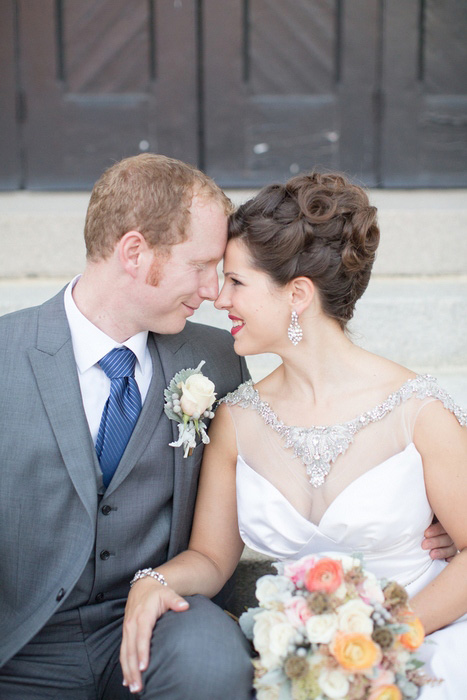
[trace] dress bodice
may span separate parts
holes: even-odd
[[[404,585],[411,583],[429,569],[432,563],[429,553],[420,547],[424,531],[431,521],[433,515],[425,493],[422,460],[415,446],[412,442],[406,449],[366,472],[343,490],[329,506],[316,525],[300,515],[276,488],[246,464],[241,456],[237,462],[237,500],[239,527],[242,538],[249,547],[277,559],[299,558],[310,553],[333,551],[364,555],[365,565],[379,577],[394,578]]]
[[[424,531],[431,522],[433,514],[426,494],[422,458],[413,441],[414,424],[423,408],[434,401],[439,401],[454,414],[461,425],[467,425],[467,416],[437,384],[433,377],[418,377],[408,382],[379,406],[337,426],[291,427],[280,421],[269,405],[263,402],[250,382],[225,398],[236,430],[238,452],[236,481],[239,530],[244,542],[251,548],[276,559],[296,559],[311,553],[334,552],[363,555],[364,566],[378,577],[394,580],[405,586],[411,597],[433,580],[447,564],[430,558],[429,552],[421,548]],[[444,680],[442,684],[424,686],[419,700],[458,700],[466,695],[467,675],[463,651],[467,634],[467,614],[455,622],[435,632],[417,653],[425,662],[427,675]],[[318,469],[313,472],[313,462],[318,463]]]

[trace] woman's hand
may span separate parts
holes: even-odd
[[[120,658],[125,686],[129,686],[130,691],[134,693],[142,691],[143,686],[141,672],[147,669],[149,661],[152,632],[158,619],[168,610],[179,612],[187,610],[189,606],[188,602],[181,597],[170,588],[161,584],[149,576],[136,582],[133,586],[129,594],[125,610]]]

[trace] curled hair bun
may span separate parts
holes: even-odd
[[[298,276],[308,276],[318,288],[323,312],[339,321],[342,328],[352,316],[355,304],[367,287],[379,240],[376,208],[370,205],[367,195],[361,187],[353,184],[342,174],[313,172],[295,176],[284,185],[277,184],[265,187],[253,199],[242,205],[230,219],[229,238],[240,238],[246,245],[256,266],[267,273],[278,285],[284,285]]]
[[[305,246],[311,243],[316,236],[321,236],[324,242],[340,244],[342,265],[350,271],[355,272],[373,262],[379,242],[379,230],[377,224],[377,209],[369,204],[368,197],[363,189],[350,183],[343,175],[332,173],[327,174],[312,173],[307,175],[299,175],[291,179],[287,186],[290,192],[295,196],[303,218],[310,226]]]
[[[343,227],[343,236],[345,240],[342,251],[342,263],[345,268],[350,271],[357,271],[364,268],[369,264],[374,262],[376,252],[379,242],[379,229],[376,222],[377,212],[375,207],[369,206],[352,214],[346,221]]]

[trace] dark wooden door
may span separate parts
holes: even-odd
[[[16,189],[22,185],[20,147],[17,94],[17,66],[14,37],[16,21],[15,8],[13,2],[0,2],[0,189]]]
[[[343,170],[370,186],[467,186],[467,58],[466,54],[467,0],[0,0],[0,188],[64,189],[90,187],[105,167],[122,157],[147,150],[162,153],[199,165],[224,186],[257,186],[316,166]]]
[[[281,179],[314,166],[348,170],[368,184],[376,184],[375,164],[377,141],[376,100],[379,88],[378,41],[379,3],[372,0],[295,0],[288,2],[281,0],[205,0],[206,31],[204,44],[205,62],[205,167],[214,177],[224,184],[258,185],[275,178]]]
[[[385,186],[467,186],[467,0],[391,0],[385,3],[383,46],[384,57],[382,82],[384,99],[381,128],[381,149],[382,181]]]
[[[104,168],[122,157],[144,151],[161,152],[193,162],[198,160],[197,143],[198,124],[196,48],[194,27],[196,23],[195,0],[160,2],[151,0],[17,0],[19,29],[20,79],[26,112],[22,126],[23,149],[25,156],[25,185],[29,188],[88,188]]]
[[[467,186],[467,56],[466,52],[467,2],[463,0],[232,0],[225,2],[205,0],[205,167],[221,184],[260,185],[272,179],[283,179],[300,170],[323,167],[343,170],[371,186]]]

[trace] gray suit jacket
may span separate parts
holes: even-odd
[[[167,436],[174,440],[178,434],[175,422],[169,421],[163,412],[163,392],[176,372],[206,361],[203,371],[215,384],[219,398],[248,378],[245,363],[233,353],[231,334],[206,326],[189,323],[181,334],[170,336],[148,335],[154,370],[152,382],[136,427],[104,498],[111,506],[114,519],[104,518],[98,505],[95,474],[97,459],[83,407],[70,333],[65,313],[62,292],[41,306],[14,313],[0,319],[0,637],[0,667],[35,635],[65,601],[101,543],[95,537],[114,542],[109,563],[103,564],[96,555],[96,566],[108,567],[99,572],[111,595],[124,598],[128,592],[128,582],[135,570],[143,566],[156,566],[186,548],[190,533],[203,445],[196,448],[192,457],[183,460],[182,449],[169,447]],[[171,499],[162,506],[158,501],[158,463],[170,476]],[[162,508],[169,509],[169,542],[161,542],[157,519]]]

